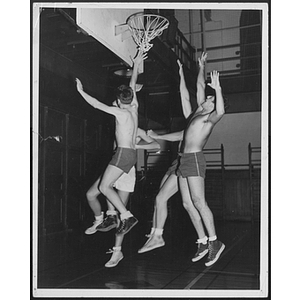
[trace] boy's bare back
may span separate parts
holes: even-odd
[[[120,114],[116,114],[116,123],[115,134],[118,147],[130,148],[135,149],[135,142],[137,133],[138,123],[138,115],[137,108],[134,106],[136,105],[132,105],[127,108],[120,108]]]

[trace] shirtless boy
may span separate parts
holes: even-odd
[[[205,172],[205,159],[202,151],[214,127],[220,120],[225,113],[223,96],[219,80],[219,73],[214,70],[211,74],[211,83],[207,84],[214,90],[214,95],[205,96],[205,85],[204,71],[207,54],[205,53],[198,59],[199,65],[199,72],[197,80],[197,109],[192,113],[191,106],[186,106],[186,113],[190,115],[188,123],[183,135],[183,140],[180,146],[179,159],[175,166],[176,170],[176,175],[179,176],[179,186],[182,197],[184,207],[187,208],[193,205],[199,214],[189,213],[193,224],[198,234],[198,250],[192,261],[197,261],[203,257],[208,253],[208,257],[205,265],[209,266],[213,264],[217,261],[225,247],[223,243],[217,240],[216,230],[215,229],[213,215],[205,199],[205,188],[204,184]],[[181,92],[181,97],[188,94],[187,90]],[[156,237],[156,244],[165,244],[157,242],[160,238]],[[204,229],[204,225],[208,233],[208,238]],[[148,240],[148,245],[152,241]]]
[[[134,61],[133,71],[129,86],[129,87],[123,85],[118,88],[116,95],[117,106],[109,106],[101,102],[89,95],[83,90],[83,86],[78,78],[76,79],[78,91],[85,100],[93,107],[114,116],[116,125],[115,134],[116,142],[118,147],[116,152],[106,169],[102,177],[99,187],[100,192],[105,196],[120,213],[120,223],[116,232],[118,234],[125,234],[131,230],[133,226],[137,225],[138,220],[126,208],[122,200],[114,188],[114,184],[124,172],[128,173],[135,164],[137,159],[136,154],[136,139],[138,127],[138,103],[136,93],[136,83],[138,75],[138,69],[140,64],[146,57],[146,53],[141,52],[140,50]]]
[[[178,165],[178,158],[176,158],[171,165],[162,179],[160,185],[159,193],[156,196],[151,231],[146,242],[143,247],[139,249],[138,253],[143,253],[164,246],[165,244],[163,237],[162,238],[165,223],[168,215],[168,210],[167,203],[172,196],[178,192],[178,179],[176,172]],[[182,63],[177,59],[177,63],[179,67],[180,83],[180,89],[181,103],[184,117],[187,119],[191,113],[191,106],[190,99],[184,78]],[[179,146],[179,150],[183,137],[183,131],[158,135],[153,130],[148,130],[147,134],[156,140],[160,139],[171,142],[175,142],[180,141]],[[186,202],[184,205],[192,220],[198,217],[198,212],[192,202]]]
[[[196,223],[197,227],[197,232],[202,232],[198,241],[198,257],[203,257],[208,251],[208,256],[205,265],[209,266],[215,263],[226,246],[217,239],[213,215],[205,199],[205,175],[206,167],[205,158],[203,153],[203,149],[214,127],[221,119],[225,113],[223,96],[219,80],[219,74],[216,70],[210,73],[211,81],[208,85],[214,90],[215,95],[205,96],[205,82],[204,77],[197,81],[197,101],[198,107],[192,114],[184,133],[177,175],[179,176],[179,187],[181,192],[183,203],[189,203],[192,199],[192,202],[199,213],[199,222]],[[200,64],[204,75],[204,65]],[[204,225],[208,234],[208,238],[204,230]]]
[[[101,205],[98,199],[100,192],[98,188],[101,178],[100,176],[87,193],[87,199],[90,207],[93,211],[95,218],[95,220],[92,226],[86,229],[85,233],[89,235],[96,233],[98,231],[106,232],[118,226],[119,219],[117,212],[112,204],[107,199],[107,204],[106,219],[103,218],[103,213],[101,209]],[[126,207],[130,194],[135,191],[134,190],[136,179],[136,170],[134,165],[128,173],[123,173],[122,175],[115,183],[114,187]],[[116,234],[115,239],[115,243],[112,249],[111,249],[106,253],[112,253],[110,260],[104,266],[110,268],[117,266],[119,262],[123,259],[122,246],[124,234]],[[147,135],[145,131],[139,128],[138,127],[136,142],[136,149],[143,149],[160,150],[160,144]]]
[[[179,190],[178,181],[178,177],[176,173],[178,167],[179,155],[173,162],[161,181],[159,192],[156,197],[151,231],[145,244],[138,252],[143,253],[166,245],[162,236],[164,227],[167,217],[167,201]],[[178,59],[177,62],[179,67],[181,106],[182,104],[183,114],[186,119],[190,116],[192,111],[191,108],[190,97],[184,77],[183,66],[181,62]],[[157,134],[151,130],[148,130],[147,134],[154,139],[159,139],[173,142],[180,141],[178,151],[180,151],[184,131],[176,132],[160,135]],[[185,201],[183,204],[196,228],[199,237],[202,233],[202,231],[198,231],[199,213],[191,201]],[[207,56],[204,52],[199,60],[199,65],[204,65]],[[196,81],[202,81],[203,74],[203,69],[199,67],[199,73]],[[192,261],[197,261],[199,258],[196,252],[196,254]],[[197,84],[200,89],[201,85]]]

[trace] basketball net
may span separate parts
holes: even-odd
[[[163,31],[169,26],[169,21],[164,17],[158,15],[138,13],[129,17],[126,21],[130,30],[132,34],[133,39],[143,52],[148,52],[152,47],[154,45],[149,42],[156,37],[161,35]]]

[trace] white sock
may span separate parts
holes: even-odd
[[[215,235],[208,238],[209,241],[213,241],[217,240],[217,236]]]
[[[207,245],[207,241],[208,239],[206,235],[205,237],[201,239],[197,239],[197,243],[201,243],[205,245],[206,243]]]
[[[118,247],[113,247],[113,250],[116,251],[121,251],[121,246],[116,246]]]
[[[103,212],[100,212],[102,213],[98,216],[95,215],[95,220],[98,221],[103,220]]]
[[[121,214],[120,217],[121,220],[128,219],[128,218],[133,216],[130,211],[126,211],[126,212]]]
[[[107,217],[109,215],[117,215],[117,212],[114,210],[107,210],[106,213]]]
[[[157,228],[155,228],[154,235],[162,235],[163,233],[163,229]]]

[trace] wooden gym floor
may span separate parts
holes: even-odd
[[[115,268],[105,268],[104,264],[110,259],[111,254],[106,254],[107,250],[113,246],[114,238],[114,231],[103,233],[98,232],[92,235],[86,235],[82,232],[72,232],[68,234],[48,236],[44,238],[39,238],[38,249],[38,261],[37,284],[39,289],[150,289],[211,290],[259,290],[260,254],[260,229],[258,223],[225,221],[216,221],[216,226],[219,239],[225,243],[226,247],[219,261],[209,268],[204,265],[205,258],[195,263],[190,260],[196,251],[196,234],[188,222],[183,222],[185,228],[181,228],[179,223],[171,228],[168,223],[165,228],[164,237],[166,242],[165,246],[143,254],[138,254],[137,250],[143,245],[146,240],[144,227],[137,224],[125,237],[122,250],[125,258]]]

